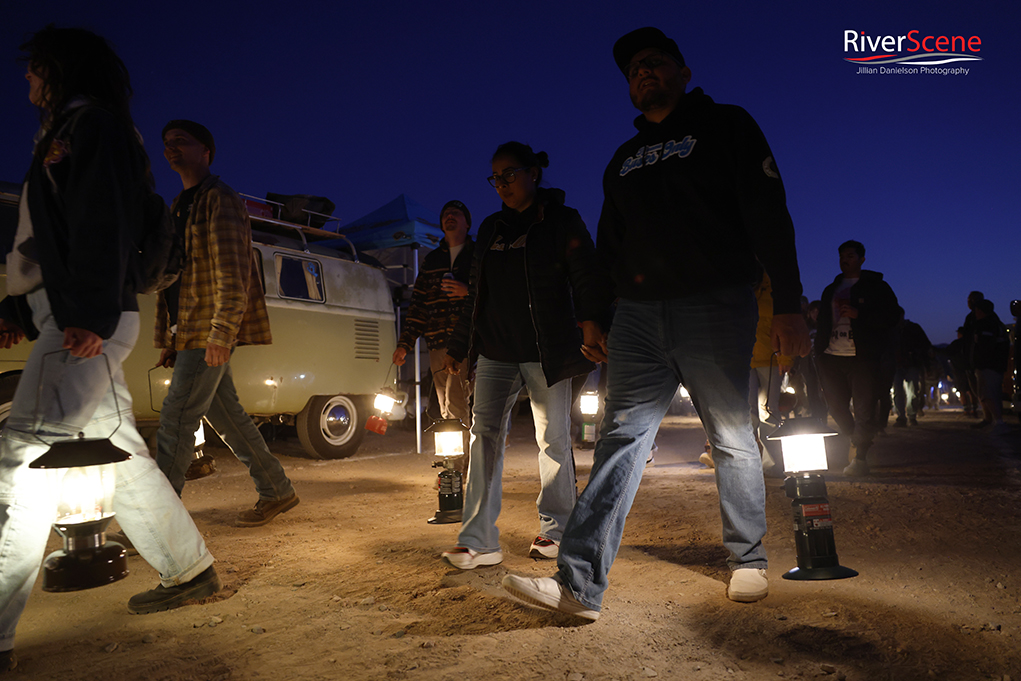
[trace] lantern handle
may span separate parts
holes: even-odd
[[[395,363],[391,362],[391,364],[384,379],[382,386],[383,389],[387,388],[388,386],[389,377],[391,372],[395,367]]]
[[[470,380],[469,375],[473,373],[473,369],[467,369],[463,374],[461,373],[451,375],[451,377],[456,379],[459,381],[462,391],[465,391]],[[431,376],[435,381],[435,376],[446,372],[446,369],[442,368],[433,372],[430,370]]]
[[[66,349],[61,349],[44,354],[40,366],[40,374],[35,406],[33,414],[33,425],[40,416],[40,407],[43,384],[43,377],[45,374],[45,364],[47,359],[52,355],[63,353],[71,353]],[[123,419],[119,407],[119,402],[117,396],[109,358],[105,352],[99,355],[103,358],[106,364],[107,370],[111,385],[115,408],[118,418],[117,425],[107,438],[108,439],[113,437],[122,425]],[[39,435],[38,430],[42,425],[40,421],[38,426],[35,426],[35,432],[29,433],[43,444],[52,445]],[[83,437],[83,433],[79,432],[77,437]]]
[[[771,407],[769,397],[772,393],[772,382],[773,378],[772,369],[774,365],[774,358],[777,362],[777,367],[779,367],[779,355],[778,351],[772,351],[770,358],[770,363],[768,369],[768,377],[766,391],[767,399],[766,397],[765,411],[769,414],[770,418],[774,418],[779,424],[783,423],[785,419],[783,415],[776,414]],[[779,410],[779,398],[775,406]],[[782,388],[782,378],[781,380],[781,390]]]

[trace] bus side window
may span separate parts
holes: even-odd
[[[280,297],[319,302],[324,302],[324,291],[321,273],[321,265],[316,261],[287,256],[277,253],[275,257],[279,293]]]

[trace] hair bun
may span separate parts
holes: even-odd
[[[537,163],[535,164],[542,168],[549,168],[549,158],[547,152],[543,151],[535,153]]]

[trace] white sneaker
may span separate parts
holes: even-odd
[[[557,559],[559,552],[559,543],[553,540],[541,536],[537,536],[530,546],[529,557],[536,558],[542,558]]]
[[[699,455],[699,460],[702,464],[711,469],[715,468],[713,460],[711,456],[708,452],[704,452]]]
[[[440,558],[452,566],[464,570],[469,570],[481,566],[491,566],[500,564],[503,558],[502,552],[498,551],[485,553],[480,553],[465,547],[454,547],[452,550],[444,551]]]
[[[843,475],[848,476],[866,476],[870,474],[870,468],[867,462],[861,458],[855,458],[843,470]]]
[[[768,581],[765,569],[743,568],[733,571],[727,595],[730,600],[738,602],[756,602],[768,596]]]
[[[600,615],[600,611],[590,609],[575,598],[559,582],[552,578],[528,578],[507,574],[502,581],[503,588],[517,598],[534,605],[595,621]]]

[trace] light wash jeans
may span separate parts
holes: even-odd
[[[735,287],[664,301],[619,301],[610,332],[607,391],[603,420],[589,480],[572,513],[560,547],[557,579],[588,607],[599,611],[608,582],[608,573],[619,549],[626,519],[638,489],[654,437],[679,384],[686,386],[711,443],[723,530],[723,544],[729,551],[728,563],[731,569],[768,567],[762,539],[766,531],[765,492],[760,457],[752,431],[748,398],[749,370],[758,312],[750,287]]]
[[[898,367],[895,373],[893,386],[894,394],[894,403],[899,419],[916,419],[916,402],[919,395],[921,382],[921,370],[917,367]]]
[[[233,381],[229,362],[217,367],[209,367],[205,361],[205,348],[178,351],[170,387],[160,412],[160,424],[157,436],[158,449],[156,461],[178,494],[182,493],[188,468],[194,456],[194,434],[203,416],[242,463],[246,465],[255,483],[260,499],[272,501],[286,498],[295,493],[292,485],[279,461],[269,450],[258,428],[240,404]]]
[[[571,382],[568,378],[549,387],[540,363],[509,363],[478,357],[468,471],[463,512],[463,523],[458,539],[458,545],[480,552],[500,551],[499,531],[495,524],[501,508],[503,458],[512,409],[523,385],[527,386],[535,428],[541,489],[536,502],[540,523],[539,536],[556,541],[560,540],[577,496],[575,470],[570,430]]]
[[[29,469],[29,464],[49,449],[49,443],[74,436],[81,431],[89,438],[110,438],[114,445],[132,454],[132,459],[116,464],[114,507],[117,520],[142,557],[160,573],[161,583],[168,588],[191,580],[214,562],[188,512],[156,464],[135,427],[130,397],[121,364],[131,351],[139,332],[139,313],[123,312],[114,335],[103,343],[104,355],[86,360],[61,352],[43,357],[62,348],[64,336],[52,316],[45,291],[41,290],[29,294],[34,323],[40,332],[19,381],[0,447],[0,650],[12,649],[15,630],[42,562],[51,525],[56,515],[57,498],[46,471]]]

